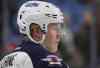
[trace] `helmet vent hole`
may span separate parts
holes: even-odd
[[[26,11],[22,11],[23,15],[25,12]]]
[[[45,26],[45,24],[42,25]]]
[[[45,27],[42,28],[45,29]]]
[[[22,15],[20,15],[20,20],[22,17]]]
[[[57,18],[57,14],[54,14],[53,16],[52,14],[53,18]]]
[[[48,5],[44,6],[49,8],[49,6]]]
[[[25,29],[26,29],[25,25],[24,28]]]
[[[45,29],[45,24],[43,24],[43,29]]]
[[[21,29],[23,30],[21,31],[26,31],[26,27],[25,27]]]
[[[46,14],[44,15],[50,17],[50,14]]]
[[[55,13],[53,16],[57,16]]]
[[[58,17],[54,17],[52,18],[56,18]]]
[[[25,22],[22,23],[25,24]]]

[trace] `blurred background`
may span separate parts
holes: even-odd
[[[61,57],[63,57],[65,63],[69,64],[71,68],[100,68],[100,34],[100,23],[99,25],[100,19],[99,20],[100,12],[100,1],[98,0],[97,1],[93,0],[42,0],[40,1],[45,1],[53,3],[59,7],[63,11],[65,19],[65,24],[67,24],[63,27],[62,32],[64,33],[61,39],[62,39],[60,43],[59,44],[59,50]],[[25,1],[30,1],[28,0],[0,0],[0,25],[1,29],[0,36],[1,37],[0,40],[1,43],[0,48],[0,58],[1,60],[3,56],[12,51],[16,48],[17,45],[21,44],[23,40],[24,40],[22,35],[20,35],[16,22],[17,12],[19,8]]]

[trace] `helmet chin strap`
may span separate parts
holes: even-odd
[[[42,39],[39,41],[34,40],[34,37],[33,39],[29,33],[27,33],[28,38],[33,42],[37,44],[42,44],[44,42],[45,38],[45,34],[42,35]]]

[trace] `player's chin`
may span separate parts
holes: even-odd
[[[36,41],[41,41],[42,40],[42,36],[32,36],[32,38]]]

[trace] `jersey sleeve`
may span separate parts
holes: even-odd
[[[16,52],[12,53],[4,57],[0,62],[0,68],[34,68],[32,64],[31,60],[27,53],[23,52]]]

